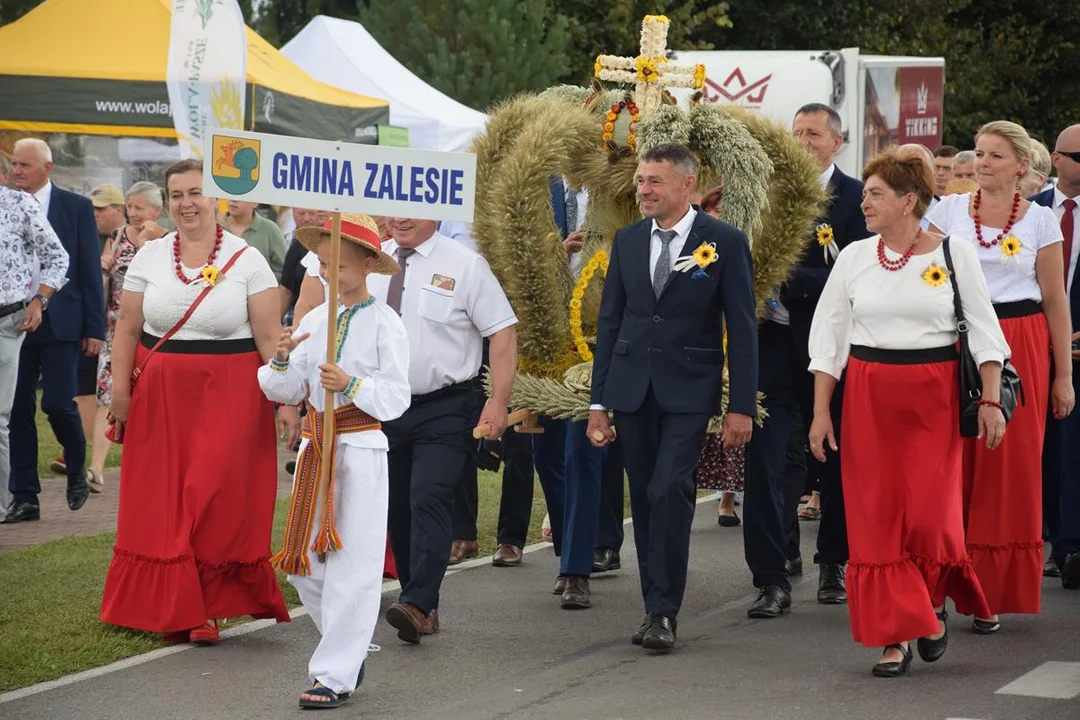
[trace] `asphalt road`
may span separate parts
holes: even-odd
[[[817,577],[811,566],[795,587],[793,613],[777,620],[747,620],[745,612],[754,594],[743,559],[741,530],[717,527],[712,502],[699,506],[692,542],[690,582],[680,619],[678,647],[669,655],[652,655],[630,644],[629,637],[642,617],[631,535],[622,554],[624,570],[593,580],[593,609],[563,612],[550,590],[557,568],[550,548],[528,554],[521,568],[499,569],[486,564],[451,574],[443,586],[440,633],[415,646],[402,645],[388,626],[381,624],[373,641],[383,648],[369,658],[366,683],[336,718],[481,719],[622,719],[654,717],[751,720],[885,719],[1080,720],[1080,592],[1064,592],[1056,581],[1046,580],[1042,616],[1005,618],[1003,632],[990,638],[973,635],[963,618],[953,618],[950,647],[944,659],[932,667],[915,659],[911,673],[899,679],[877,679],[869,672],[879,653],[852,644],[845,607],[822,607],[814,601]],[[216,647],[175,652],[152,661],[14,700],[0,696],[0,718],[67,720],[275,719],[301,717],[295,701],[306,686],[306,663],[317,637],[309,617],[228,639]],[[804,523],[804,555],[812,557],[813,524]],[[1021,695],[998,693],[1008,685]]]

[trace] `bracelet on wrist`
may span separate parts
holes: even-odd
[[[995,408],[1002,411],[1004,410],[1003,406],[1000,402],[989,400],[980,400],[978,404],[980,408],[984,406],[994,407]]]
[[[272,370],[279,372],[284,372],[288,370],[289,366],[289,361],[280,361],[275,357],[272,356],[269,362],[269,365]]]

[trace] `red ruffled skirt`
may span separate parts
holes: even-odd
[[[936,633],[940,626],[932,608],[943,605],[947,596],[956,602],[986,612],[986,602],[965,548],[962,508],[962,440],[959,433],[958,361],[902,365],[867,362],[852,358],[847,368],[840,447],[850,558],[847,574],[850,618],[854,640],[868,647],[880,647]]]
[[[1022,379],[1026,404],[1017,408],[1008,425],[1002,445],[988,451],[983,440],[971,439],[965,441],[963,459],[965,524],[967,529],[967,548],[993,614],[1040,612],[1044,546],[1042,532],[1042,454],[1050,381],[1050,345],[1048,327],[1044,314],[1040,313],[999,321],[1012,353],[1011,361]],[[960,612],[971,611],[958,605]]]
[[[172,343],[171,348],[186,348],[187,352],[158,351],[151,358],[132,396],[121,469],[117,538],[106,581],[101,613],[103,622],[153,632],[175,632],[197,627],[209,619],[249,616],[290,621],[274,570],[268,562],[276,492],[276,444],[272,406],[261,392],[256,378],[261,359],[246,343],[228,342]],[[148,351],[141,343],[137,349],[136,366],[140,366]]]

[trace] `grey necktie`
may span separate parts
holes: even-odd
[[[673,230],[657,230],[656,233],[662,243],[660,255],[653,273],[653,286],[656,297],[659,298],[666,284],[671,273],[671,255],[670,246],[677,233]]]
[[[405,275],[408,259],[415,251],[415,249],[407,248],[398,248],[395,254],[398,263],[400,267],[400,271],[392,276],[388,287],[387,300],[387,305],[394,309],[400,316]]]
[[[567,230],[568,234],[572,234],[577,228],[578,211],[577,192],[574,188],[565,187],[565,210]]]

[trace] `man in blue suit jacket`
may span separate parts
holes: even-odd
[[[1060,575],[1065,589],[1080,589],[1080,416],[1074,414],[1062,421],[1054,420],[1051,407],[1048,414],[1043,453],[1043,510],[1052,545],[1052,559],[1044,570],[1044,575]],[[1031,198],[1032,202],[1052,208],[1061,225],[1064,241],[1066,288],[1068,292],[1075,340],[1080,334],[1080,281],[1077,271],[1080,246],[1080,128],[1079,124],[1065,129],[1057,138],[1052,158],[1058,177],[1057,187],[1046,190]],[[1079,354],[1074,350],[1073,383],[1080,390],[1080,364],[1077,360]]]
[[[616,232],[601,301],[591,391],[592,406],[586,434],[595,446],[606,446],[614,437],[606,410],[613,410],[628,472],[635,540],[646,618],[631,640],[647,649],[666,650],[675,646],[677,616],[685,589],[691,525],[695,508],[695,472],[710,417],[720,412],[726,324],[730,390],[729,405],[722,431],[725,446],[740,447],[750,440],[756,405],[757,373],[757,333],[750,250],[745,234],[694,209],[689,200],[697,179],[697,165],[686,146],[666,144],[647,151],[641,159],[635,181],[645,220]],[[702,251],[710,262],[687,272],[675,269],[676,259]]]
[[[42,407],[63,450],[68,473],[67,502],[70,510],[78,510],[84,505],[89,493],[86,475],[86,440],[75,401],[78,358],[80,351],[96,356],[103,347],[105,334],[103,287],[100,260],[100,248],[92,206],[88,199],[56,187],[49,180],[52,164],[51,151],[43,141],[25,138],[17,143],[13,154],[15,183],[18,188],[34,196],[44,207],[48,219],[69,255],[68,282],[48,303],[41,326],[27,336],[20,352],[18,376],[10,426],[11,470],[9,485],[14,500],[3,523],[12,523],[40,519],[38,497],[40,486],[37,469],[36,392],[39,377],[42,394]]]

